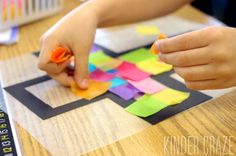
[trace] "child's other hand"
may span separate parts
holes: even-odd
[[[215,89],[219,89],[224,88],[231,87],[236,85],[236,28],[220,27],[209,27],[201,30],[188,33],[175,37],[158,41],[157,46],[162,53],[160,55],[161,60],[165,62],[174,66],[174,70],[184,79],[188,88],[196,90]]]
[[[41,49],[38,66],[42,70],[46,71],[50,77],[56,80],[63,85],[69,86],[72,81],[75,80],[80,88],[85,89],[89,86],[88,81],[89,76],[88,71],[88,58],[90,49],[93,43],[94,38],[97,25],[97,20],[95,16],[89,14],[82,11],[75,10],[66,16],[50,29],[42,36],[41,41]],[[50,59],[53,50],[55,50],[59,46],[66,48],[74,54],[75,60],[75,76],[70,76],[67,72],[67,68],[70,62],[70,60],[60,64],[51,63]]]

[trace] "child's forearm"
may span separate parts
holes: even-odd
[[[91,0],[82,6],[86,12],[93,12],[96,17],[97,17],[98,21],[98,26],[100,27],[113,26],[111,25],[121,24],[139,21],[148,19],[167,14],[175,10],[183,5],[192,1],[193,0]]]

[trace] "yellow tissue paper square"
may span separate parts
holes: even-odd
[[[164,90],[153,95],[152,96],[158,100],[163,102],[169,105],[175,105],[181,103],[185,100],[189,98],[190,94],[190,93],[180,91],[168,88]]]
[[[172,70],[173,66],[172,68],[172,65],[167,64],[159,61],[160,60],[154,59],[150,59],[143,61],[137,64],[137,67],[142,70],[148,73],[155,75],[159,74]]]
[[[159,28],[156,26],[149,26],[141,25],[136,27],[136,32],[141,35],[158,35],[160,32]]]

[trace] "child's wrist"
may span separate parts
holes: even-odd
[[[85,4],[85,5],[80,6],[78,9],[76,14],[78,14],[75,16],[84,18],[85,22],[88,20],[93,21],[96,26],[100,23],[99,22],[100,17],[97,11],[96,12],[96,7],[93,7],[95,6],[89,4]],[[90,2],[85,2],[88,3]]]
[[[80,9],[84,11],[85,16],[92,18],[95,22],[96,21],[98,27],[102,27],[104,22],[108,20],[109,20],[111,12],[109,7],[107,6],[110,6],[102,1],[96,0],[87,2],[83,5],[82,5]]]

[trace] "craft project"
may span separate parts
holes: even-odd
[[[113,58],[107,55],[102,51],[99,51],[95,52],[91,54],[90,54],[89,58],[89,62],[93,64],[98,67],[107,62],[109,62],[113,60]]]
[[[172,65],[167,64],[156,59],[148,59],[146,60],[141,62],[137,64],[137,67],[142,70],[153,75],[155,75],[163,73],[169,71],[173,68]]]
[[[99,82],[92,80],[90,80],[89,84],[89,88],[85,90],[81,89],[77,86],[76,82],[72,82],[71,85],[71,91],[78,96],[85,99],[90,100],[105,93],[106,92],[107,92],[110,87],[112,83],[110,82]]]
[[[122,63],[122,61],[117,59],[115,59],[107,55],[102,51],[97,51],[99,52],[95,52],[91,54],[90,53],[89,62],[93,64],[97,67],[105,71],[116,68],[118,66]]]
[[[135,97],[140,91],[131,85],[127,83],[127,84],[122,85],[114,88],[109,89],[109,91],[119,96],[125,100],[129,100]]]
[[[157,46],[158,42],[156,41],[155,41],[152,46],[150,50],[152,54],[159,54],[160,52],[161,51],[157,48],[158,44]],[[160,34],[157,39],[158,40],[164,39],[168,37],[164,34]]]
[[[117,74],[118,71],[116,69],[112,69],[105,72],[112,74]]]
[[[95,53],[93,52],[101,51],[101,48],[95,45],[93,45],[90,51],[90,53]]]
[[[111,60],[107,62],[104,62],[101,64],[97,66],[99,68],[104,71],[112,70],[113,69],[119,66],[122,62],[122,60],[114,59]]]
[[[128,106],[125,110],[135,115],[142,117],[146,117],[158,112],[164,108],[168,106],[174,105],[182,102],[191,95],[188,93],[182,92],[172,89],[166,87],[150,77],[151,74],[156,75],[171,70],[172,66],[164,63],[159,60],[155,55],[150,53],[147,49],[142,48],[120,56],[118,60],[107,55],[103,51],[99,51],[91,53],[89,59],[90,82],[89,88],[85,90],[80,89],[74,81],[71,85],[72,92],[83,99],[90,100],[103,94],[108,91],[118,96],[127,101],[130,100],[136,100],[135,102]],[[61,63],[72,58],[72,53],[62,47],[58,47],[58,48],[54,50],[51,58],[51,62],[57,63]],[[74,64],[73,60],[70,64]]]
[[[117,74],[121,77],[125,79],[136,81],[139,81],[144,79],[150,76],[151,75],[137,68],[136,65],[132,64],[133,63],[124,62],[118,67],[117,68],[118,72]]]
[[[175,105],[180,103],[187,99],[190,95],[189,93],[179,91],[169,88],[166,89],[153,95],[154,98],[165,103],[169,105]]]
[[[135,95],[134,99],[137,100],[143,96],[145,95],[145,93],[139,92],[139,93]]]
[[[113,78],[110,82],[112,82],[112,84],[111,88],[113,88],[123,85],[127,83],[127,81],[118,77]]]
[[[161,91],[166,88],[166,87],[154,80],[150,78],[146,78],[146,79],[139,81],[133,81],[129,80],[128,82],[141,91],[141,92],[149,94],[153,94]]]
[[[134,64],[139,63],[148,59],[152,59],[151,58],[155,59],[157,56],[153,54],[150,53],[150,51],[144,48],[143,48],[136,50],[128,52],[128,53],[123,55],[119,57],[120,59]]]
[[[111,81],[109,80],[113,79],[114,75],[112,74],[107,73],[99,69],[97,69],[90,74],[90,78],[95,80],[98,81],[105,81],[103,82],[107,81]]]
[[[92,72],[96,70],[96,66],[92,64],[89,64],[89,72]]]
[[[142,117],[147,117],[154,114],[158,112],[164,108],[166,108],[168,105],[165,103],[157,99],[150,95],[144,95],[143,97],[139,98],[138,99],[138,100],[126,108],[124,109],[128,112],[135,115]]]

